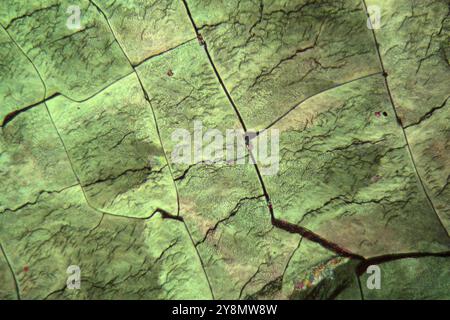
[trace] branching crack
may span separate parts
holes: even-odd
[[[235,216],[239,211],[241,207],[244,202],[259,199],[263,197],[264,197],[264,195],[260,195],[258,196],[250,197],[246,197],[239,200],[236,204],[234,208],[230,211],[229,215],[222,219],[216,222],[216,224],[212,227],[208,229],[204,236],[202,240],[198,241],[195,245],[197,246],[203,243],[207,238],[209,234],[214,233],[218,226],[228,220]]]
[[[445,107],[450,98],[450,96],[448,96],[443,103],[439,106],[435,107],[430,110],[425,114],[422,117],[421,115],[420,119],[416,122],[403,127],[406,129],[410,127],[419,125],[420,124],[424,121],[430,118],[436,111],[441,109]]]

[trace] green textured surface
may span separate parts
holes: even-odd
[[[450,299],[450,188],[450,135],[449,0],[375,0],[261,0],[203,1],[83,0],[76,3],[66,0],[3,0],[0,9],[0,299],[442,299]],[[204,163],[199,158],[190,163],[177,163],[173,157],[180,143],[172,136],[177,128],[196,136],[195,124],[201,122],[204,130],[237,130],[240,136],[246,130],[278,129],[280,133],[280,169],[274,176],[258,175],[265,164],[249,162],[255,151],[244,150],[243,164],[223,162]],[[381,289],[369,290],[365,267],[377,263],[381,269]],[[367,6],[378,5],[381,10],[381,29],[367,29]],[[70,264],[81,268],[81,289],[70,289],[66,284]],[[66,26],[71,4],[81,9],[81,28],[73,31]],[[212,143],[206,139],[194,146],[194,153]]]
[[[3,299],[14,300],[18,298],[16,294],[15,281],[10,269],[9,263],[6,257],[5,253],[2,248],[0,259],[0,280],[2,285],[0,287],[0,297]]]
[[[138,299],[210,298],[207,280],[202,274],[200,262],[183,224],[173,220],[162,220],[158,213],[150,219],[142,220],[102,215],[87,206],[80,187],[76,186],[55,194],[42,196],[36,204],[28,206],[13,214],[1,215],[1,240],[5,248],[16,248],[9,252],[9,258],[16,274],[22,299],[65,298],[87,299],[112,298]],[[81,269],[82,282],[80,290],[65,289],[67,275],[66,270],[69,265],[78,265]],[[29,267],[28,273],[21,270],[25,266]],[[20,223],[25,220],[27,224]]]
[[[281,131],[280,146],[280,170],[278,174],[265,179],[274,204],[276,216],[305,227],[344,247],[367,257],[388,253],[424,251],[442,251],[449,247],[450,242],[421,189],[411,161],[401,129],[397,124],[380,76],[376,75],[328,91],[308,100],[275,125]],[[387,112],[387,116],[378,118],[373,114],[378,111]]]
[[[182,43],[195,38],[195,34],[184,8],[182,1],[174,0],[165,0],[167,1],[153,0],[149,1],[145,0],[119,1],[109,0],[98,0],[94,2],[102,9],[109,21],[116,35],[118,40],[122,43],[127,54],[133,64],[138,64],[143,60],[162,53]]]
[[[380,265],[381,273],[381,282],[380,289],[374,289],[370,290],[364,285],[369,275],[365,274],[361,277],[364,299],[368,300],[391,299],[450,299],[450,286],[449,277],[450,270],[448,267],[450,262],[450,258],[428,257],[429,258],[406,259],[384,263]]]
[[[158,208],[170,212],[176,212],[176,193],[155,126],[151,109],[144,96],[136,76],[134,74],[113,85],[94,97],[82,103],[73,102],[63,97],[54,98],[47,102],[50,112],[73,165],[74,171],[79,178],[90,204],[96,208],[112,214],[147,217]]]
[[[2,196],[0,206],[2,213],[14,211],[29,203],[35,203],[41,194],[54,192],[76,183],[75,175],[69,170],[70,164],[63,147],[44,105],[40,105],[24,113],[1,131],[0,156],[1,169],[0,174],[2,182],[0,188]]]
[[[188,0],[193,17],[206,41],[216,65],[236,103],[240,106],[240,110],[249,128],[257,130],[264,128],[290,108],[311,95],[340,83],[379,71],[375,52],[371,48],[370,32],[365,26],[365,21],[361,2],[357,0],[345,1],[324,0],[316,1],[228,1],[224,4],[221,0],[203,1]]]
[[[48,97],[56,93],[64,94],[75,100],[82,100],[101,90],[105,85],[124,76],[132,71],[124,55],[114,37],[109,31],[108,25],[104,18],[89,1],[84,0],[78,2],[82,15],[81,30],[71,30],[65,26],[69,16],[66,12],[68,7],[74,4],[70,1],[62,1],[50,0],[25,2],[12,0],[2,1],[0,8],[2,12],[0,22],[17,44],[35,65],[46,85],[46,96]]]
[[[270,287],[280,281],[283,275],[283,271],[299,240],[298,235],[288,233],[272,227],[264,200],[250,199],[241,201],[229,217],[218,222],[202,241],[197,246],[201,256],[208,257],[205,261],[205,270],[211,280],[211,284],[216,298],[223,299],[240,299],[273,298],[274,293]]]
[[[302,239],[301,243],[291,258],[285,271],[281,290],[283,295],[291,299],[329,299],[337,297],[343,288],[352,287],[357,286],[357,279],[354,270],[357,262],[348,258],[344,258],[306,239]],[[358,294],[354,294],[351,298],[360,299],[358,290]]]
[[[0,61],[3,61],[0,65],[0,82],[3,84],[0,88],[0,94],[2,98],[2,107],[0,113],[0,117],[3,118],[9,113],[37,102],[44,98],[44,88],[39,79],[32,65],[20,51],[5,31],[4,29],[0,29],[0,46],[3,50],[0,50]]]
[[[367,5],[378,5],[381,9],[381,28],[375,31],[386,71],[389,76],[389,83],[396,107],[403,124],[407,126],[417,122],[425,115],[437,107],[443,108],[443,104],[450,96],[449,88],[450,82],[448,73],[450,49],[449,34],[450,30],[449,7],[449,0],[414,1],[406,0],[366,0]]]
[[[367,4],[378,4],[383,6],[382,27],[383,32],[376,32],[386,70],[389,75],[389,82],[393,99],[399,116],[406,129],[406,133],[416,160],[417,168],[432,199],[437,212],[449,232],[450,228],[450,191],[448,187],[450,179],[450,133],[449,129],[450,81],[449,71],[450,55],[450,24],[449,13],[450,2],[445,0],[424,2],[398,1],[377,1],[369,0]]]

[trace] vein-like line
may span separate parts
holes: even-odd
[[[148,61],[152,59],[163,55],[174,50],[186,45],[195,40],[196,40],[196,38],[192,38],[190,39],[185,41],[179,44],[164,51],[159,52],[143,59],[144,60],[140,61],[133,65],[134,68],[138,67]]]
[[[348,84],[361,80],[377,75],[382,75],[381,71],[373,73],[357,78],[338,84],[331,86],[311,95],[303,99],[292,107],[282,115],[275,120],[265,128],[258,132],[259,135],[263,132],[267,130],[277,123],[285,117],[290,113],[296,109],[301,105],[307,101],[321,94]]]
[[[318,243],[324,247],[337,253],[346,256],[361,259],[362,257],[353,253],[349,250],[341,247],[336,244],[329,241],[309,230],[305,228],[276,218],[272,206],[268,206],[268,209],[271,216],[271,222],[273,226],[291,233],[296,233],[301,235],[314,242]],[[245,124],[241,116],[218,71],[208,50],[206,42],[203,45],[208,59],[222,88],[234,110],[244,130],[247,131]],[[259,181],[264,194],[265,199],[267,203],[270,203],[270,197],[254,156],[251,150],[247,150],[251,158]],[[185,0],[183,0],[188,16],[197,35],[200,36],[199,32],[188,6]]]
[[[80,179],[77,174],[74,168],[73,163],[70,157],[63,139],[62,138],[50,112],[47,104],[44,100],[44,104],[51,123],[56,133],[57,134],[65,152],[66,156],[68,160],[73,174],[78,183],[79,184],[86,202],[89,207],[94,210],[102,214],[113,215],[113,214],[99,209],[91,205],[86,194]],[[4,29],[7,34],[11,40],[17,47],[31,64],[36,72],[44,88],[44,99],[47,92],[47,87],[38,68],[31,59],[25,52],[22,48],[14,39],[6,29]]]
[[[436,217],[448,238],[450,238],[450,234],[447,230],[438,214],[433,202],[426,189],[422,179],[418,171],[412,151],[406,134],[405,129],[401,123],[400,125],[407,147],[410,158],[418,180],[427,199]],[[389,85],[387,77],[388,76],[384,65],[380,51],[380,46],[377,40],[374,28],[371,28],[374,42],[381,67],[383,71],[383,76],[386,88],[392,108],[398,122],[400,118],[397,113],[397,112],[391,91]],[[366,13],[367,18],[371,26],[372,26],[370,17],[365,0],[362,0],[363,5]]]
[[[21,300],[20,289],[19,284],[14,271],[7,255],[1,243],[0,244],[0,249],[4,257],[12,275],[15,285],[16,292],[18,300]]]
[[[87,101],[91,99],[97,95],[101,93],[113,85],[134,73],[130,72],[126,74],[113,81],[107,85],[91,95],[85,98],[80,100],[76,100],[64,94],[57,92],[47,97],[45,91],[45,97],[39,101],[27,106],[17,110],[14,110],[8,114],[4,117],[3,122],[0,127],[4,127],[18,115],[42,104],[46,104],[47,102],[60,96],[65,98],[70,101],[77,103],[82,103]],[[44,80],[40,78],[41,82]],[[44,86],[44,92],[46,89]]]
[[[180,205],[179,192],[167,154],[165,150],[163,142],[161,137],[159,128],[154,110],[148,94],[140,78],[138,73],[127,54],[122,45],[117,38],[108,18],[101,8],[96,4],[94,0],[89,0],[89,2],[93,4],[102,15],[106,21],[110,30],[110,31],[130,65],[133,69],[143,92],[146,100],[149,104],[151,109],[154,120],[155,125],[159,139],[161,145],[164,153],[176,192],[178,209],[177,210],[177,217],[180,213]],[[207,274],[204,266],[203,261],[199,253],[196,248],[188,228],[185,222],[183,221],[192,243],[196,251],[201,266],[203,271],[211,293],[212,298],[214,299],[214,294]]]
[[[14,110],[8,114],[4,117],[3,122],[0,127],[5,127],[8,122],[12,121],[15,117],[21,113],[29,110],[39,105],[49,101],[57,97],[61,96],[65,98],[70,101],[77,103],[82,103],[87,101],[93,98],[120,81],[136,72],[133,69],[132,71],[125,74],[119,77],[118,78],[87,97],[79,100],[72,98],[65,94],[57,92],[49,96],[45,94],[44,98],[20,109]],[[196,39],[197,38],[193,38],[173,47],[170,48],[162,52],[152,55],[133,65],[133,67],[137,67],[146,62],[152,59],[169,52],[174,50],[187,44]]]

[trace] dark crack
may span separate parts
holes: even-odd
[[[10,271],[14,281],[17,298],[19,300],[21,300],[20,288],[19,283],[13,268],[11,264],[10,260],[4,249],[3,245],[0,242],[0,249],[7,263],[8,267]]]
[[[163,218],[175,219],[183,222],[187,232],[195,249],[205,276],[207,282],[209,286],[210,291],[214,300],[214,294],[207,274],[205,269],[204,264],[192,238],[190,231],[183,219],[180,215],[180,205],[179,192],[175,180],[172,169],[169,162],[162,140],[156,116],[148,94],[142,82],[138,73],[132,63],[126,52],[117,38],[105,13],[101,9],[93,0],[89,0],[97,9],[103,16],[106,21],[113,36],[129,63],[137,77],[139,83],[143,92],[145,98],[150,105],[158,137],[161,145],[163,149],[166,161],[173,181],[174,187],[176,191],[177,197],[177,214],[175,217],[167,212],[163,213]]]
[[[250,197],[246,197],[239,200],[236,204],[234,208],[230,211],[229,215],[224,218],[217,221],[215,225],[207,230],[202,240],[198,241],[195,245],[197,246],[201,244],[206,240],[208,236],[216,230],[219,225],[230,219],[236,215],[244,202],[259,199],[261,198],[265,195],[260,195],[258,196]]]
[[[145,58],[141,61],[133,65],[133,68],[136,68],[148,61],[152,59],[163,55],[167,53],[175,50],[186,45],[195,40],[197,40],[197,38],[193,38],[181,43],[176,46],[163,51]]]
[[[18,16],[14,18],[9,21],[8,25],[5,26],[5,29],[8,29],[12,25],[18,21],[24,19],[32,17],[35,14],[43,11],[52,10],[56,8],[58,8],[58,12],[61,4],[57,3],[57,4],[50,5],[50,6],[37,9],[31,12],[26,13],[20,16]]]
[[[402,125],[401,127],[404,139],[406,143],[408,152],[418,181],[420,183],[422,191],[425,195],[430,206],[433,211],[434,215],[449,238],[450,238],[449,231],[445,227],[441,219],[438,214],[434,204],[431,199],[431,198],[426,189],[423,181],[418,171],[417,166],[404,128]],[[380,50],[380,46],[375,33],[375,31],[372,27],[372,32],[374,44],[377,55],[379,59],[380,65],[383,71],[384,80],[388,96],[397,121],[401,124],[401,121],[396,108],[387,77],[387,72],[384,65]],[[368,12],[366,1],[362,0],[362,1],[368,21],[370,21],[370,16]]]
[[[401,253],[382,255],[374,257],[367,259],[363,259],[356,269],[358,276],[361,276],[367,269],[371,265],[378,265],[389,262],[404,259],[416,258],[433,257],[450,257],[450,250],[445,252],[432,253],[430,252],[419,252],[405,253]]]
[[[427,112],[427,113],[420,117],[420,119],[416,122],[403,127],[406,129],[410,127],[419,125],[420,124],[424,121],[429,119],[434,113],[435,112],[445,107],[450,98],[450,96],[448,96],[442,104],[433,108]]]
[[[346,82],[339,84],[334,85],[330,87],[324,89],[312,95],[307,97],[296,103],[287,111],[282,115],[276,119],[264,129],[258,132],[258,134],[260,134],[273,126],[288,115],[290,113],[299,107],[305,102],[316,96],[326,92],[351,83],[371,77],[378,75],[382,75],[382,72],[377,72],[372,74],[366,75],[365,76],[350,80]]]

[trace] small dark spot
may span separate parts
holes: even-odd
[[[388,77],[388,73],[387,72],[383,72],[383,75],[385,78]]]
[[[24,272],[28,272],[29,270],[29,266],[24,266],[23,269]]]
[[[383,116],[386,117],[388,116],[387,112],[383,112]]]
[[[199,44],[203,46],[205,43],[205,42],[202,35],[199,33],[197,36],[197,37]]]
[[[168,76],[171,77],[175,74],[173,72],[170,68],[167,73]]]
[[[251,140],[258,136],[258,133],[256,132],[246,132],[245,134],[245,138],[246,144],[248,144],[250,140]]]

